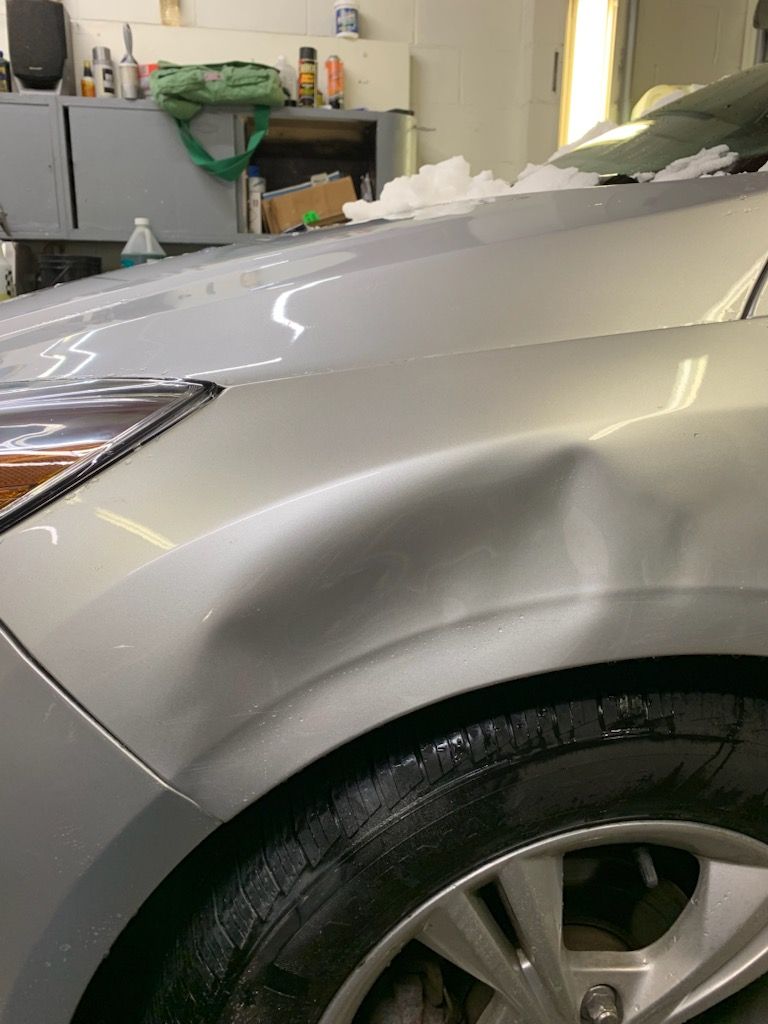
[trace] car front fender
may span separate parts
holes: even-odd
[[[7,533],[0,544],[0,577],[18,581],[0,595],[0,617],[78,700],[153,770],[216,816],[226,818],[331,749],[416,708],[495,682],[612,660],[677,654],[767,654],[768,560],[767,392],[768,332],[764,321],[754,320],[504,349],[233,387],[130,457]]]

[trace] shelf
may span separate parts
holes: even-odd
[[[245,183],[225,183],[193,165],[171,119],[151,100],[95,99],[65,96],[12,94],[0,97],[0,204],[6,212],[13,239],[110,242],[127,239],[136,216],[148,216],[161,243],[222,244],[245,237]],[[369,174],[377,195],[390,178],[415,171],[416,136],[414,116],[403,112],[345,111],[286,107],[272,112],[269,132],[258,152],[258,161],[272,189],[306,180],[313,172],[338,170],[352,176],[357,187],[362,174]],[[215,157],[243,150],[251,107],[208,107],[192,121],[193,131]]]

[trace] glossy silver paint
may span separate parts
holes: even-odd
[[[612,659],[683,653],[767,654],[768,560],[768,321],[740,319],[768,257],[768,175],[509,198],[425,221],[366,226],[172,260],[12,303],[0,312],[0,381],[147,376],[211,380],[225,392],[130,456],[0,536],[0,617],[66,691],[152,771],[216,818],[228,817],[328,750],[396,716],[450,695],[502,680]],[[41,820],[40,842],[57,839]]]
[[[514,197],[478,205],[458,204],[429,219],[333,229],[317,239],[304,235],[224,248],[87,280],[61,289],[61,298],[40,293],[0,310],[2,337],[0,381],[112,376],[195,377],[231,385],[460,353],[697,323],[724,322],[739,316],[767,252],[759,226],[766,216],[766,183],[760,174],[637,189],[616,187]]]
[[[4,631],[0,631],[0,820],[3,826],[0,847],[0,1019],[5,1024],[55,1024],[69,1020],[87,983],[107,949],[143,901],[181,857],[218,825],[142,766],[70,701]]]

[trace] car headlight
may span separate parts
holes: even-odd
[[[132,450],[219,391],[210,385],[179,381],[110,379],[99,381],[80,381],[15,385],[0,385],[0,531],[105,466]]]

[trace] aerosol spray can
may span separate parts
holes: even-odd
[[[312,47],[301,47],[299,58],[298,93],[298,100],[299,106],[314,107],[316,102],[317,82],[317,50]]]
[[[96,46],[92,50],[93,59],[92,68],[95,81],[96,97],[114,97],[115,91],[114,71],[112,63],[110,49],[102,46]]]
[[[338,109],[343,109],[344,105],[344,89],[345,85],[344,70],[344,65],[342,59],[336,55],[332,55],[326,60],[325,65],[327,80],[326,92],[328,104],[333,108]]]
[[[0,50],[0,93],[8,93],[12,91],[12,80],[9,62],[4,58],[2,50]]]
[[[3,245],[0,241],[0,302],[12,298],[14,294],[13,269],[11,262],[5,256],[3,250]]]

